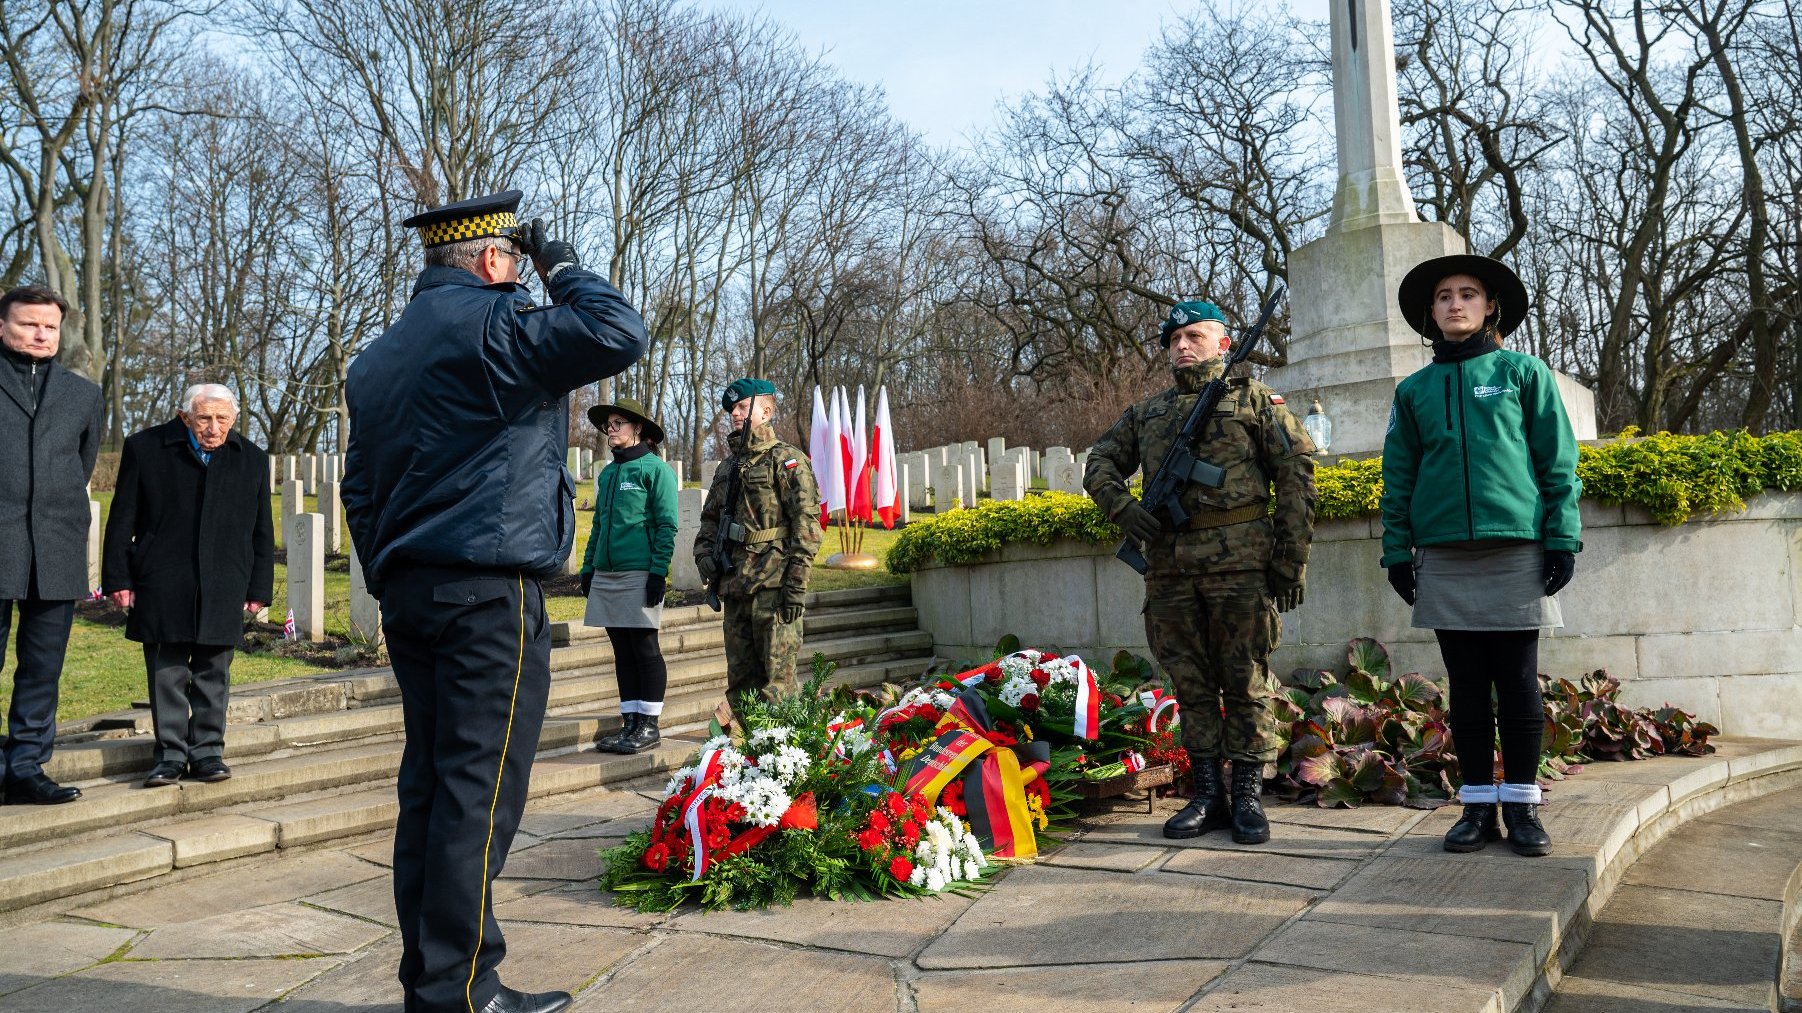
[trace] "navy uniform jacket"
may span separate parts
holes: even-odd
[[[423,270],[402,316],[353,361],[345,383],[350,425],[342,494],[348,525],[372,593],[380,595],[384,577],[409,563],[520,571],[544,577],[557,572],[573,548],[575,480],[564,467],[567,446],[566,393],[622,371],[644,354],[648,341],[641,318],[617,290],[593,272],[573,267],[561,271],[551,286],[557,304],[534,309],[522,284],[483,285],[473,272],[434,265]]]

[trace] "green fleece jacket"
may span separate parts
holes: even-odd
[[[1410,560],[1414,547],[1484,540],[1541,541],[1547,550],[1581,551],[1576,443],[1550,368],[1536,357],[1501,349],[1493,349],[1461,361],[1432,363],[1401,381],[1392,406],[1382,461],[1383,567]]]
[[[615,453],[615,459],[605,466],[596,480],[596,498],[593,524],[581,573],[644,571],[667,576],[673,553],[677,523],[677,490],[675,473],[671,467],[641,444]]]

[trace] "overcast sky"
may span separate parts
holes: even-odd
[[[760,10],[795,33],[810,50],[829,50],[827,58],[852,80],[883,85],[894,112],[937,145],[961,146],[969,134],[992,123],[997,102],[1040,88],[1047,79],[1093,61],[1105,70],[1105,80],[1116,81],[1130,73],[1166,18],[1194,7],[1195,0],[701,0],[703,5],[746,13]],[[1308,18],[1325,18],[1327,0],[1262,0]]]

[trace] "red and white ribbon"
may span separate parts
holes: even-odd
[[[694,868],[691,881],[698,881],[704,873],[709,862],[705,838],[701,824],[701,811],[705,800],[711,793],[711,788],[703,788],[694,794],[684,813],[684,821],[691,843]]]
[[[1093,672],[1079,656],[1073,654],[1062,659],[1077,670],[1078,675],[1074,713],[1074,733],[1077,737],[1095,741],[1099,736],[1099,715],[1101,691]]]
[[[1135,773],[1143,770],[1147,764],[1146,759],[1140,754],[1135,751],[1128,750],[1124,753],[1122,760],[1125,770],[1130,773]]]
[[[847,730],[860,729],[864,726],[863,718],[852,718],[847,720],[828,724],[827,729],[828,733],[834,736],[833,748],[835,756],[840,759],[846,759],[848,755],[844,744],[844,738],[840,733]]]
[[[1156,732],[1158,719],[1166,709],[1172,711],[1173,719],[1179,711],[1178,703],[1174,696],[1159,689],[1139,693],[1141,702],[1150,712],[1147,719],[1147,731]]]

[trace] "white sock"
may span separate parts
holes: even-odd
[[[1499,801],[1505,803],[1527,803],[1537,805],[1542,804],[1543,800],[1541,788],[1537,783],[1527,784],[1504,783],[1499,788]]]
[[[1492,804],[1498,801],[1498,788],[1493,784],[1476,785],[1466,784],[1459,789],[1459,800],[1464,804]]]
[[[637,701],[636,703],[640,713],[649,716],[660,716],[664,708],[664,701]]]
[[[643,705],[640,701],[632,700],[622,701],[620,705],[621,716],[644,712],[641,709]]]

